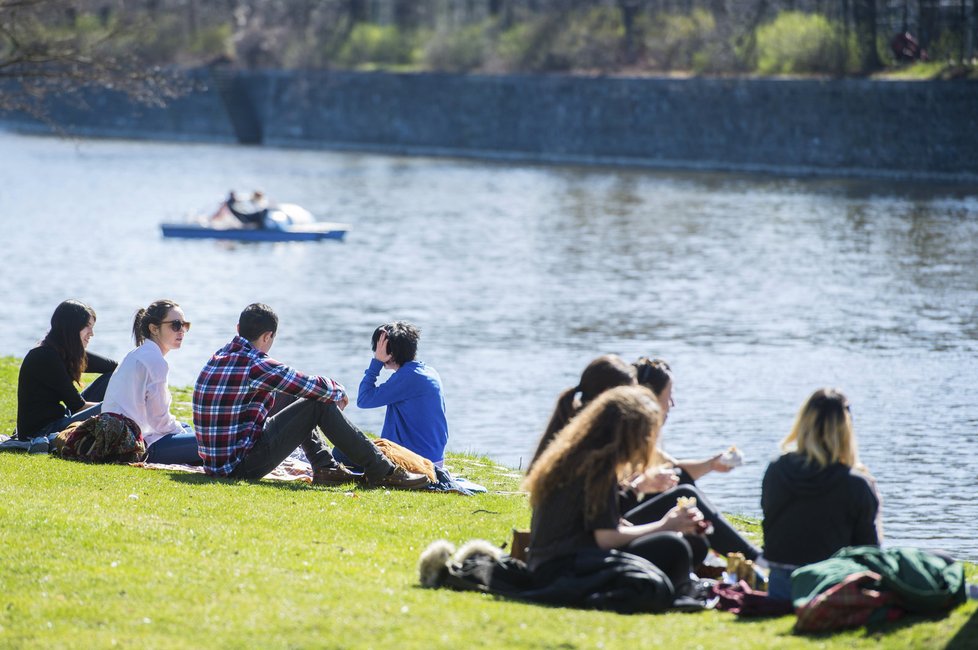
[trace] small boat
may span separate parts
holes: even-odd
[[[163,236],[168,238],[213,239],[254,242],[286,242],[295,241],[342,240],[349,229],[349,224],[330,222],[320,222],[314,221],[311,214],[302,207],[292,204],[284,204],[268,209],[263,228],[246,227],[233,219],[211,220],[205,217],[185,223],[162,223],[161,227]]]

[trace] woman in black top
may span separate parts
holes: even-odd
[[[20,368],[18,386],[17,439],[31,442],[29,452],[42,453],[47,452],[48,440],[72,422],[82,420],[98,413],[110,375],[118,364],[112,360],[86,351],[97,318],[91,307],[75,300],[66,300],[57,307],[51,319],[51,328],[39,345],[28,352]],[[80,394],[77,386],[84,372],[102,374]]]
[[[632,523],[640,524],[661,519],[676,503],[679,498],[695,498],[698,507],[714,529],[706,535],[711,549],[725,555],[735,552],[743,554],[747,559],[756,560],[760,554],[760,549],[744,537],[724,518],[719,510],[694,482],[711,471],[729,472],[732,468],[724,463],[722,453],[702,460],[678,460],[658,448],[659,454],[675,473],[650,472],[632,479],[623,491],[619,505],[625,513],[625,518]],[[632,365],[636,368],[638,383],[650,389],[655,394],[661,410],[664,424],[673,405],[673,375],[670,367],[664,360],[641,357]],[[690,542],[697,553],[698,538],[690,538]]]
[[[631,472],[640,471],[656,462],[656,445],[660,423],[660,410],[652,393],[643,387],[625,386],[607,390],[584,407],[556,436],[534,463],[524,482],[533,508],[528,563],[540,582],[550,582],[572,572],[577,553],[616,549],[648,559],[668,577],[676,595],[688,595],[694,587],[690,580],[692,550],[682,534],[701,531],[702,514],[694,507],[673,507],[661,520],[640,525],[631,525],[622,520],[617,501],[619,483]]]
[[[880,501],[873,478],[859,461],[848,400],[836,389],[820,389],[811,395],[799,412],[790,433],[781,443],[782,455],[768,467],[763,479],[761,502],[763,513],[764,556],[771,566],[769,591],[772,597],[790,599],[790,572],[799,566],[824,560],[843,547],[858,545],[879,545],[881,540]]]

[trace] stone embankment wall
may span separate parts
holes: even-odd
[[[84,135],[251,143],[304,148],[349,149],[534,161],[627,165],[667,168],[910,178],[956,181],[978,181],[978,82],[892,82],[861,80],[661,79],[558,76],[490,76],[329,72],[241,72],[196,70],[191,73],[201,89],[161,110],[134,106],[114,92],[94,93],[87,98],[94,110],[83,110],[60,104],[52,106],[52,116],[70,132]],[[5,122],[31,130],[46,128],[21,118]]]

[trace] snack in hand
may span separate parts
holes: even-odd
[[[677,498],[677,506],[681,509],[685,510],[689,508],[696,507],[697,503],[696,497],[691,497],[681,496]]]
[[[743,455],[736,446],[731,446],[729,449],[722,453],[719,460],[724,465],[730,468],[737,467],[743,465]]]

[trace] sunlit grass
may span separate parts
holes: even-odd
[[[492,493],[476,497],[320,487],[274,482],[237,482],[213,480],[200,475],[116,466],[85,465],[44,456],[0,454],[0,527],[4,549],[0,569],[0,647],[191,647],[524,648],[748,647],[753,648],[943,648],[952,640],[962,648],[978,643],[974,601],[936,622],[913,619],[867,633],[864,629],[809,640],[792,634],[793,617],[743,621],[723,612],[631,616],[530,605],[477,594],[419,588],[415,568],[419,552],[433,539],[444,538],[456,543],[478,537],[500,545],[509,540],[511,527],[529,524],[527,498],[518,493],[518,472],[478,457],[450,455],[451,469],[491,488]],[[17,360],[0,359],[0,431],[10,431],[14,423]],[[189,415],[188,391],[175,390],[178,415]],[[732,516],[734,523],[757,534],[757,522]]]

